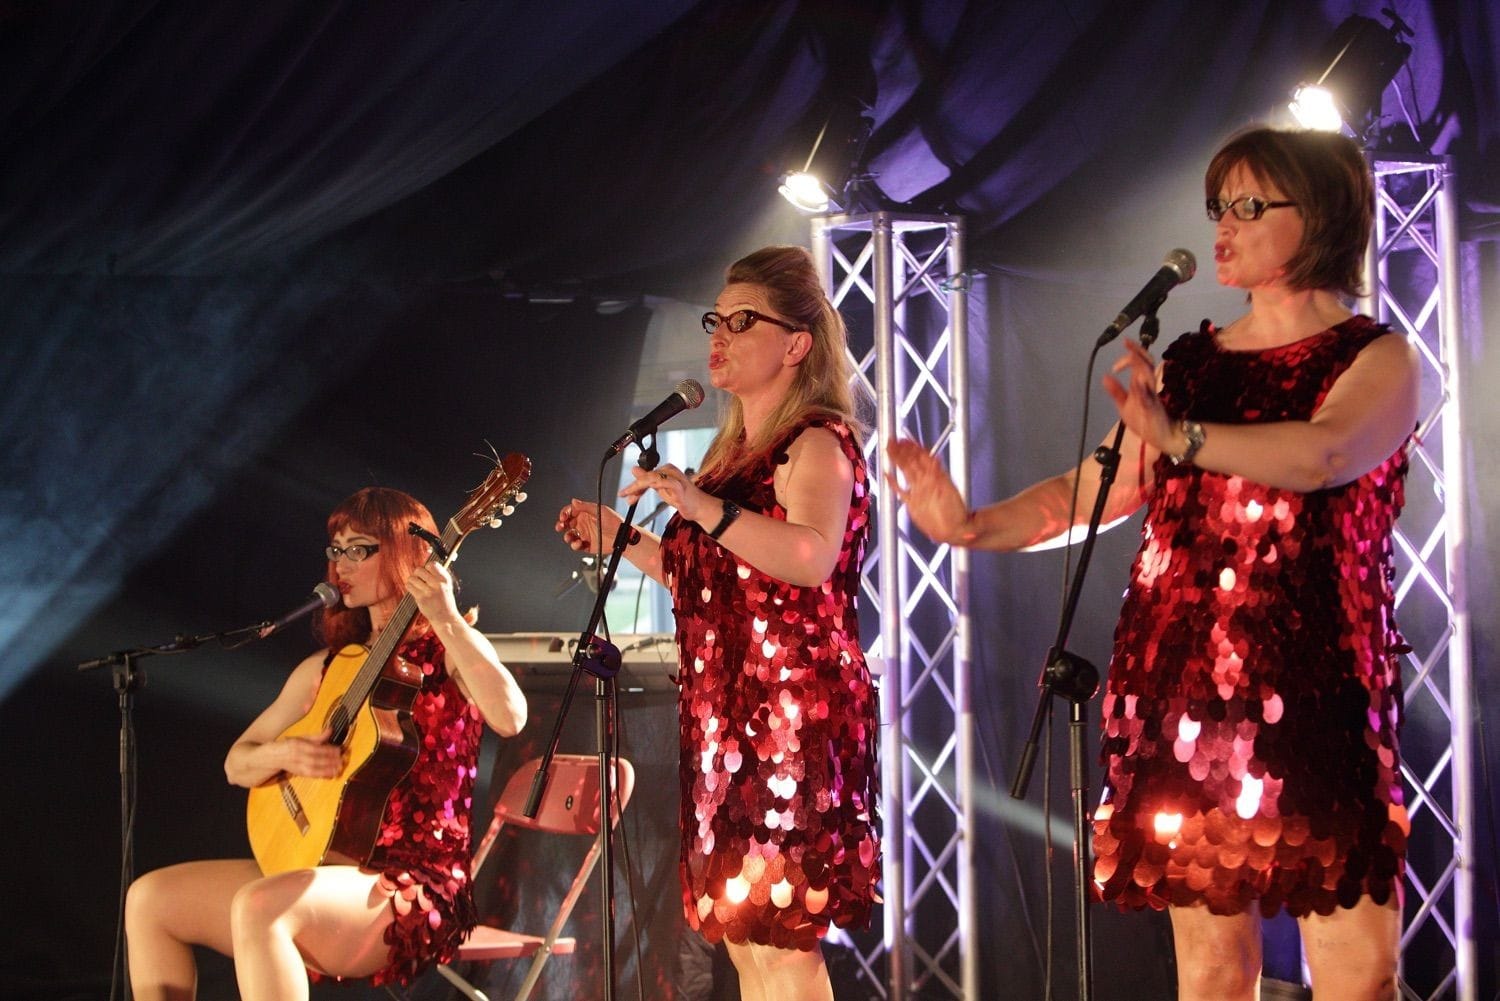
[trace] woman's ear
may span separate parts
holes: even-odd
[[[787,365],[796,365],[801,363],[811,350],[812,342],[812,334],[808,331],[797,331],[792,333],[784,358]]]

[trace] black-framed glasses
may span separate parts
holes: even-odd
[[[362,562],[370,556],[378,552],[380,548],[380,544],[352,544],[344,547],[330,545],[325,548],[325,554],[329,562],[336,562],[342,557],[346,556],[351,561],[357,563]]]
[[[1219,222],[1226,213],[1231,213],[1238,219],[1244,221],[1258,220],[1269,209],[1297,206],[1296,201],[1284,200],[1273,201],[1250,195],[1227,201],[1212,197],[1206,200],[1206,210],[1208,218],[1212,221]]]
[[[750,309],[742,309],[725,316],[710,311],[702,315],[701,322],[705,333],[712,335],[721,324],[726,325],[730,332],[737,334],[747,329],[756,321],[764,321],[784,328],[789,331],[795,332],[804,329],[785,321],[771,317]]]

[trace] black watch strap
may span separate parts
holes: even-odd
[[[712,539],[718,540],[722,534],[741,514],[741,510],[733,501],[726,500],[722,501],[722,516],[719,522],[708,534]]]

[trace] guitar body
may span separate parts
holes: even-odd
[[[339,775],[328,778],[280,775],[248,792],[247,822],[253,855],[265,875],[335,863],[368,864],[390,792],[415,762],[420,742],[409,714],[421,687],[421,671],[396,656],[382,671],[368,698],[350,714],[341,703],[371,652],[364,646],[352,645],[343,648],[327,667],[312,708],[281,735],[313,737],[332,729],[332,741],[344,747],[344,763]]]

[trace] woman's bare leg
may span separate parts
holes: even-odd
[[[762,982],[760,971],[756,965],[748,944],[737,944],[726,940],[724,944],[737,972],[741,1001],[771,1001]]]
[[[306,998],[308,993],[307,965],[334,976],[366,977],[386,964],[389,952],[383,933],[394,918],[389,897],[375,888],[379,877],[350,866],[330,866],[263,877],[253,859],[195,861],[154,871],[134,881],[127,896],[127,940],[133,995],[141,1001],[189,1001],[194,997],[197,975],[191,947],[198,944],[234,957],[241,994],[245,1001]]]
[[[820,948],[809,951],[779,948],[753,943],[738,945],[729,943],[729,953],[740,975],[741,993],[744,1001],[833,1001],[831,982]]]
[[[1353,909],[1338,908],[1328,916],[1313,914],[1299,919],[1305,955],[1318,1001],[1390,1001],[1397,997],[1396,972],[1400,930],[1400,907],[1394,898],[1385,905],[1377,905],[1368,897],[1362,897]]]
[[[141,1001],[188,1001],[194,997],[197,975],[192,946],[205,946],[230,956],[233,950],[229,908],[236,893],[245,885],[260,878],[260,871],[253,859],[192,861],[152,871],[135,880],[127,893],[126,920],[129,973],[134,996]]]
[[[233,899],[231,917],[236,972],[242,1001],[299,1001],[308,997],[307,965],[331,975],[354,978],[369,976],[386,964],[390,953],[383,934],[394,918],[389,895],[376,887],[380,876],[351,866],[328,866],[273,875],[244,885]]]
[[[1262,965],[1262,949],[1260,917],[1252,912],[1227,916],[1211,914],[1206,907],[1169,907],[1177,958],[1178,1001],[1255,1001],[1259,996],[1259,984]]]

